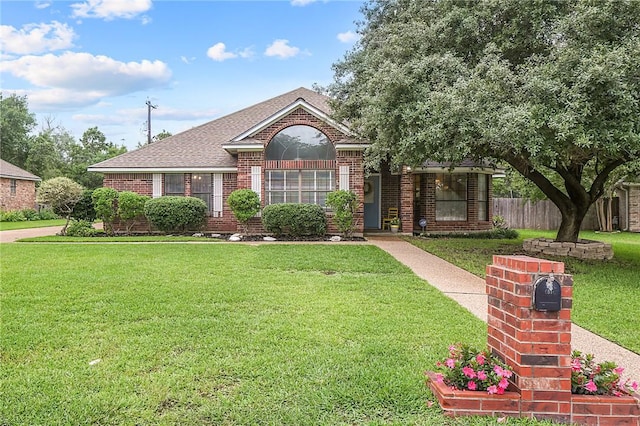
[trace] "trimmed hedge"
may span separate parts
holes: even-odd
[[[298,204],[284,203],[282,204],[272,204],[265,207],[262,214],[262,223],[265,230],[276,235],[289,235],[294,237],[303,236],[323,236],[326,232],[326,218],[324,210],[321,206],[314,204]]]
[[[188,230],[199,230],[204,224],[206,219],[207,207],[206,203],[201,199],[193,197],[169,196],[165,196],[147,200],[144,206],[144,214],[151,224],[159,230],[166,233],[175,232],[184,232]]]

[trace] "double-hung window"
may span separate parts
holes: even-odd
[[[164,179],[164,195],[171,196],[184,196],[185,192],[184,178],[184,174],[165,174]]]
[[[488,221],[489,219],[488,215],[489,209],[489,192],[488,190],[489,186],[488,182],[489,180],[489,176],[485,174],[478,174],[478,195],[477,199],[478,221]]]
[[[436,192],[436,221],[467,221],[467,174],[438,173],[435,180]]]

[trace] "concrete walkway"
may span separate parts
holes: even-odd
[[[382,249],[410,268],[417,275],[468,310],[479,318],[486,322],[487,318],[487,299],[484,280],[433,255],[428,253],[397,237],[368,236],[369,243]],[[594,354],[596,362],[605,361],[614,361],[620,366],[625,368],[622,379],[629,378],[640,382],[640,356],[572,323],[572,346],[574,350]]]
[[[418,276],[423,279],[481,319],[486,322],[487,316],[487,299],[484,280],[435,256],[424,251],[397,237],[389,236],[368,236],[368,243],[376,246],[387,252],[399,261],[407,266]],[[613,361],[626,369],[622,378],[631,378],[640,382],[640,356],[574,324],[572,324],[572,347],[585,353],[591,353],[595,355],[597,361]],[[8,231],[0,231],[0,242],[4,243],[11,242],[21,238],[54,235],[60,230],[60,226],[37,228]]]
[[[13,242],[19,239],[26,238],[45,236],[49,236],[54,235],[62,229],[62,226],[51,226],[53,227],[34,228],[26,229],[12,230],[0,231],[0,243],[4,243]]]

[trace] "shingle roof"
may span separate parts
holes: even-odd
[[[0,177],[4,178],[15,179],[27,180],[34,181],[41,181],[41,178],[30,173],[4,160],[0,159]]]
[[[329,98],[306,88],[302,87],[217,119],[135,150],[90,166],[89,170],[96,169],[180,169],[215,168],[236,168],[237,159],[223,149],[223,145],[228,144],[235,138],[265,120],[266,120],[300,99],[328,115],[330,111],[328,103]]]

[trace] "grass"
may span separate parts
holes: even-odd
[[[203,243],[212,242],[220,242],[225,240],[215,238],[186,236],[158,235],[119,236],[107,237],[108,236],[93,237],[52,236],[32,237],[19,239],[20,242],[32,242],[55,243],[96,243],[94,244],[124,242],[128,243],[135,242],[148,242],[152,243],[165,242],[199,242]]]
[[[640,235],[629,233],[606,234],[591,232],[582,232],[580,238],[603,241],[613,244],[614,259],[610,261],[585,261],[572,258],[555,259],[565,262],[566,272],[574,275],[574,300],[572,318],[575,323],[636,353],[640,353],[640,315],[640,282],[637,275],[640,270]],[[429,239],[410,238],[408,240],[417,246],[483,278],[485,274],[485,265],[492,263],[492,254],[522,254],[522,239],[542,236],[554,238],[555,233],[548,231],[519,230],[520,238],[513,240],[484,240],[455,238]]]
[[[446,354],[448,344],[461,340],[482,348],[486,338],[486,325],[423,281],[384,252],[372,246],[297,245],[163,244],[90,245],[62,244],[13,244],[2,246],[2,323],[0,365],[0,424],[48,424],[269,425],[389,425],[491,425],[495,418],[446,418],[435,403],[430,408],[423,373]],[[529,419],[509,419],[509,425],[541,424]]]
[[[0,231],[13,230],[35,228],[54,226],[58,226],[63,227],[66,221],[65,219],[54,219],[52,220],[42,220],[30,221],[8,222],[0,222]]]

